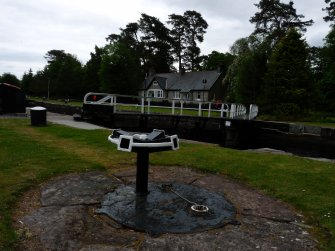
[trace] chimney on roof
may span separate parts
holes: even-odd
[[[181,63],[179,66],[179,73],[181,77],[185,72],[185,69]]]
[[[154,67],[150,67],[149,70],[149,77],[152,76],[153,76],[157,73],[156,72]]]

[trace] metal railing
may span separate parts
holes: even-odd
[[[147,114],[160,114],[183,115],[197,116],[216,117],[233,119],[236,118],[253,120],[258,115],[258,106],[253,104],[250,105],[248,110],[243,104],[230,103],[210,102],[195,100],[196,101],[177,99],[156,98],[135,96],[89,92],[84,96],[84,104],[112,106],[114,112],[127,112]]]

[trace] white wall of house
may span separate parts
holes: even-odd
[[[147,90],[141,90],[139,93],[140,97],[141,96],[156,98],[178,99],[200,101],[206,101],[207,103],[209,96],[209,91],[206,90],[192,91],[188,93],[182,93],[178,90],[165,90],[161,89],[161,88],[156,81],[153,81],[153,82],[149,87]]]
[[[188,93],[182,93],[179,91],[173,90],[175,91],[165,91],[158,87],[154,88],[151,86],[148,90],[144,91],[144,90],[139,91],[139,95],[143,97],[143,96],[148,97],[158,98],[177,99],[200,101],[209,101],[208,99],[209,95],[208,91],[192,91]]]
[[[181,91],[175,90],[171,91],[168,91],[167,94],[167,98],[170,99],[180,99],[182,98],[182,94],[179,92]]]

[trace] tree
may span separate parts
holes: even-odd
[[[44,74],[46,74],[50,88],[50,93],[56,96],[61,97],[74,97],[81,98],[85,94],[82,88],[82,66],[78,59],[73,55],[66,53],[62,50],[51,50],[47,52],[45,57],[48,63],[44,70]]]
[[[26,71],[23,75],[21,82],[22,88],[25,92],[30,94],[31,92],[31,87],[34,80],[34,76],[32,70],[33,69],[29,69],[29,71],[27,74]]]
[[[168,16],[170,21],[166,22],[172,26],[171,30],[166,27],[158,18],[142,13],[140,19],[135,23],[128,23],[125,28],[121,28],[121,34],[111,34],[106,38],[111,44],[115,42],[122,43],[131,49],[135,56],[140,59],[143,74],[153,68],[157,72],[168,72],[175,71],[173,63],[178,61],[180,69],[182,67],[188,70],[198,70],[201,68],[200,64],[204,58],[200,54],[200,49],[197,45],[198,42],[203,42],[204,35],[208,26],[207,22],[202,18],[201,14],[195,11],[187,11],[182,15],[173,14]]]
[[[251,36],[237,40],[231,48],[231,52],[234,56],[234,60],[228,69],[224,82],[228,95],[228,100],[246,104],[259,103],[259,97],[260,97],[263,84],[263,78],[266,70],[267,54],[267,48],[265,43],[263,43],[259,36],[251,35]]]
[[[141,41],[143,46],[144,52],[147,58],[145,70],[147,71],[151,68],[155,68],[156,72],[168,72],[172,69],[173,59],[170,54],[171,46],[171,38],[169,35],[169,29],[155,17],[142,13],[141,17],[139,21],[139,31],[143,34],[141,37]]]
[[[138,58],[134,56],[133,50],[125,45],[121,42],[115,42],[105,46],[103,55],[102,56],[101,69],[100,67],[99,75],[101,82],[101,90],[104,92],[129,95],[136,94],[138,88],[142,80],[140,73],[140,63]]]
[[[326,22],[331,21],[331,22],[335,21],[335,1],[333,0],[325,0],[325,4],[326,3],[330,5],[323,9],[323,10],[327,12],[328,15],[324,17],[324,19]]]
[[[326,37],[324,46],[321,50],[322,73],[322,77],[320,78],[319,85],[321,93],[321,101],[322,109],[326,111],[335,111],[335,98],[334,100],[335,94],[335,26],[332,26],[332,29]]]
[[[96,92],[100,90],[101,82],[100,84],[99,72],[101,67],[102,61],[102,56],[104,52],[103,48],[99,48],[98,46],[95,46],[95,52],[90,53],[91,58],[89,59],[83,68],[83,86],[84,92],[89,92],[96,91]]]
[[[171,45],[172,41],[169,33],[169,29],[155,17],[142,13],[140,18],[137,23],[130,23],[123,29],[121,29],[121,35],[113,34],[109,35],[107,39],[111,44],[115,42],[122,43],[131,49],[135,56],[139,58],[142,66],[143,72],[148,72],[152,67],[158,72],[168,72],[173,70],[173,59],[171,55]]]
[[[185,46],[186,48],[183,55],[183,66],[186,70],[190,70],[192,71],[201,69],[200,64],[202,59],[200,56],[200,49],[197,45],[197,42],[203,42],[204,36],[208,27],[207,22],[202,18],[201,14],[195,11],[187,11],[184,13],[185,25],[186,25],[185,30]]]
[[[0,83],[6,83],[20,87],[20,81],[14,74],[10,73],[5,73],[1,76],[0,77]]]
[[[298,33],[296,29],[291,29],[288,33],[275,47],[269,60],[266,73],[264,77],[264,89],[263,106],[266,113],[274,113],[278,116],[287,117],[296,117],[308,111],[312,96],[313,85],[310,67],[308,59],[308,51],[306,42],[301,38],[301,34]]]
[[[212,51],[210,54],[204,57],[203,64],[202,66],[203,70],[215,70],[220,71],[223,76],[225,76],[230,66],[233,62],[235,56],[229,53],[221,53],[216,51]],[[228,89],[228,85],[224,85],[224,91],[227,95]]]
[[[64,51],[65,50],[54,50],[56,49],[48,51],[44,57],[47,61],[48,64],[54,63],[55,62],[60,61],[65,59],[67,55]]]
[[[179,71],[181,71],[182,65],[182,54],[186,47],[185,42],[186,44],[185,37],[186,21],[183,15],[172,14],[170,15],[169,16],[169,21],[166,22],[172,26],[172,27],[170,31],[170,35],[172,39],[172,51],[174,55],[175,61],[178,61]]]
[[[221,53],[216,51],[212,51],[209,55],[207,55],[203,62],[203,69],[206,70],[216,70],[219,66],[221,69],[219,70],[225,74],[229,66],[233,61],[234,57],[235,56],[229,53]]]
[[[288,4],[279,2],[281,0],[261,0],[258,4],[254,4],[259,10],[250,20],[251,23],[255,24],[256,30],[255,28],[254,34],[258,34],[262,35],[265,39],[269,40],[272,45],[275,45],[277,41],[278,41],[287,34],[288,30],[294,28],[301,32],[305,32],[307,27],[313,25],[313,20],[304,21],[300,20],[305,16],[296,13],[296,9],[293,7],[294,3],[290,0]]]
[[[29,87],[29,93],[34,95],[47,97],[48,93],[48,79],[47,74],[43,71],[45,70],[39,70],[41,71],[37,71],[35,75],[34,74],[33,79]]]
[[[169,15],[169,21],[166,22],[171,25],[170,35],[171,35],[173,41],[172,46],[173,47],[172,51],[174,55],[174,59],[179,65],[179,70],[183,69],[191,71],[202,69],[201,68],[200,64],[204,58],[200,56],[200,49],[197,44],[199,42],[203,42],[204,36],[208,27],[207,22],[202,18],[201,14],[195,11],[187,10],[189,11],[185,11],[183,15],[177,15],[175,14]]]

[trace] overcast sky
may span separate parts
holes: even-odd
[[[86,63],[94,49],[95,45],[102,46],[106,44],[105,38],[110,34],[119,32],[120,27],[124,28],[128,23],[137,21],[142,13],[157,17],[164,23],[168,20],[168,14],[182,14],[187,10],[194,10],[200,13],[209,25],[204,41],[200,46],[203,54],[208,54],[214,50],[221,52],[228,52],[230,47],[237,39],[248,36],[253,31],[254,27],[248,20],[258,11],[254,4],[259,0],[117,0],[0,0],[0,75],[6,72],[13,73],[19,78],[31,68],[35,72],[42,69],[46,64],[44,57],[47,51],[54,49],[63,50],[68,53],[74,54],[82,63]],[[305,38],[310,45],[319,46],[323,44],[323,39],[330,30],[329,25],[322,20],[326,13],[321,10],[325,7],[324,0],[294,0],[294,6],[299,14],[305,15],[305,20],[314,19],[314,25],[308,28]],[[281,0],[287,3],[289,0]]]

